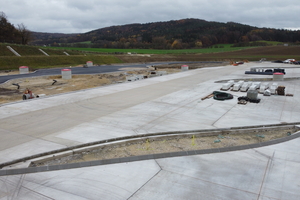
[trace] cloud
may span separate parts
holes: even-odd
[[[1,0],[0,5],[1,10],[7,15],[10,22],[16,25],[22,23],[30,30],[34,31],[45,32],[82,33],[100,28],[116,25],[121,25],[135,23],[142,23],[174,20],[186,18],[194,18],[203,19],[209,21],[226,22],[231,21],[259,27],[282,28],[290,27],[291,29],[298,27],[298,14],[300,6],[297,0],[288,0],[284,1],[280,0],[242,0],[184,0],[143,0],[139,1],[127,0],[84,0],[25,0]]]

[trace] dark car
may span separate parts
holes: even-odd
[[[296,61],[294,62],[293,63],[293,64],[300,65],[300,61]]]
[[[269,69],[265,70],[265,72],[273,72],[273,70],[272,69]]]
[[[283,63],[283,61],[279,60],[274,60],[276,61],[272,61],[272,63]]]
[[[274,69],[273,72],[276,73],[281,73],[286,74],[285,71],[285,69],[277,68],[278,69]]]

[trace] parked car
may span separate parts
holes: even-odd
[[[294,62],[293,63],[293,64],[300,65],[300,61],[296,61]]]
[[[293,59],[288,59],[284,61],[283,62],[283,63],[290,64],[291,64],[297,60]]]
[[[272,63],[283,63],[283,61],[279,60],[274,60],[276,61],[272,61]]]

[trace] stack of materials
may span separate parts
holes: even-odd
[[[271,94],[275,94],[277,89],[278,85],[277,83],[273,83],[270,87],[270,90]]]
[[[239,91],[242,86],[244,82],[245,81],[240,81],[236,83],[235,83],[232,90],[235,91]]]
[[[269,83],[267,82],[263,83],[262,83],[259,89],[259,93],[264,93],[265,90],[269,88]]]
[[[230,89],[234,84],[234,81],[232,80],[228,81],[227,83],[223,84],[223,85],[221,89],[221,90],[225,90],[226,91]]]
[[[279,95],[283,95],[284,97],[285,93],[285,86],[278,86],[277,91],[278,96]]]
[[[244,82],[240,90],[240,91],[245,92],[247,91],[252,84],[252,82]]]

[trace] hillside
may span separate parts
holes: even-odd
[[[131,24],[119,26],[113,26],[95,30],[82,34],[60,35],[62,36],[42,33],[44,34],[35,33],[36,39],[32,42],[35,44],[48,44],[52,45],[86,47],[109,48],[140,48],[145,49],[149,48],[158,49],[178,49],[197,48],[208,47],[217,44],[227,44],[246,43],[259,40],[274,41],[289,43],[298,43],[300,40],[300,31],[281,30],[277,29],[261,28],[241,24],[232,22],[225,23],[213,22],[197,19],[183,19],[181,20],[175,20],[164,22],[158,22],[142,24]]]

